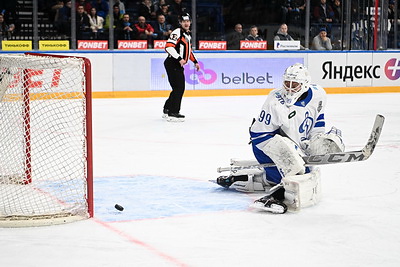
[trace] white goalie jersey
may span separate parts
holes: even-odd
[[[321,86],[314,84],[310,84],[307,95],[304,99],[300,99],[293,105],[287,106],[282,96],[282,89],[276,89],[270,92],[266,100],[258,117],[252,125],[250,129],[251,140],[254,145],[260,148],[265,141],[277,134],[286,136],[299,145],[303,149],[302,145],[303,141],[308,140],[316,134],[325,132],[325,127],[324,110],[326,102],[326,92]]]
[[[286,68],[283,78],[282,88],[271,91],[262,107],[258,117],[254,119],[249,130],[253,152],[258,164],[251,160],[231,160],[231,168],[219,168],[219,172],[224,171],[231,171],[230,176],[219,176],[215,182],[226,188],[231,187],[238,191],[247,193],[266,190],[267,195],[255,201],[251,208],[258,209],[275,213],[285,213],[288,209],[297,211],[301,208],[313,206],[321,200],[321,180],[320,169],[313,165],[317,165],[364,160],[370,156],[378,139],[384,119],[382,115],[377,116],[374,127],[367,144],[363,149],[358,151],[345,152],[340,129],[333,127],[325,134],[325,107],[327,98],[325,90],[321,86],[311,83],[311,78],[306,67],[299,62]]]

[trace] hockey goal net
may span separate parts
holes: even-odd
[[[27,53],[28,54],[0,55],[0,227],[19,227],[58,224],[83,219],[93,216],[93,195],[91,121],[91,77],[90,60],[83,58]]]

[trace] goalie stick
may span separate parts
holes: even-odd
[[[329,164],[333,164],[349,162],[353,162],[364,161],[368,159],[372,154],[378,142],[383,126],[385,119],[383,115],[377,114],[375,120],[372,130],[367,143],[361,150],[344,152],[336,153],[331,153],[323,155],[316,155],[306,156],[302,157],[305,163],[305,166],[324,165]],[[249,169],[270,167],[274,167],[276,165],[273,163],[259,164],[243,164],[239,164],[242,166],[237,166],[233,160],[230,167],[220,167],[216,170],[219,173],[227,171],[235,171],[243,169]]]

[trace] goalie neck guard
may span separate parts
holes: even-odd
[[[283,76],[283,84],[282,95],[284,99],[287,106],[291,106],[297,101],[300,96],[308,90],[311,78],[307,69],[305,66],[299,63],[297,63],[287,68]]]

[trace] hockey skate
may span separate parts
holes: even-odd
[[[217,178],[215,182],[219,185],[225,188],[229,188],[233,183],[234,181],[233,176],[221,176]]]
[[[166,119],[169,122],[183,122],[185,120],[185,116],[179,113],[171,113],[169,112]]]
[[[255,201],[251,206],[253,208],[262,210],[267,211],[272,213],[281,214],[285,213],[288,209],[286,204],[283,203],[283,202],[276,199],[272,196],[271,195],[267,195]]]
[[[162,117],[163,119],[167,119],[168,118],[168,114],[169,110],[165,108],[163,109],[163,113]]]

